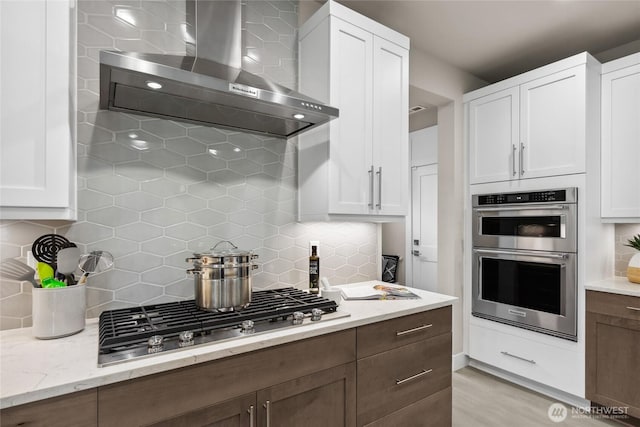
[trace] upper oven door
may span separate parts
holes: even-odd
[[[558,204],[536,204],[502,205],[498,207],[474,207],[473,212],[473,219],[472,230],[474,247],[535,250],[557,252],[576,252],[577,244],[577,209],[575,203],[560,203]]]

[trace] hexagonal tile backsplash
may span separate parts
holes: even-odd
[[[310,240],[320,240],[321,273],[335,283],[369,280],[376,276],[378,227],[373,223],[296,223],[296,147],[295,142],[114,112],[98,110],[99,50],[106,49],[185,54],[188,43],[185,1],[78,1],[78,221],[73,223],[58,221],[5,221],[0,224],[1,258],[25,257],[32,241],[41,234],[53,232],[63,234],[86,251],[97,249],[110,251],[116,259],[112,270],[88,277],[88,316],[95,317],[103,310],[133,305],[172,301],[193,297],[193,279],[187,278],[185,258],[222,240],[231,240],[241,248],[254,249],[259,255],[259,268],[253,275],[253,288],[292,286],[306,289],[308,280],[308,245]],[[297,87],[297,1],[243,1],[243,60],[245,68],[289,87]],[[31,284],[3,280],[0,287],[0,329],[6,329],[31,325]]]

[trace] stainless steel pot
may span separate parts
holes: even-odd
[[[196,305],[201,309],[209,311],[226,311],[239,310],[248,306],[251,301],[252,286],[251,281],[252,270],[256,269],[257,265],[253,261],[259,257],[251,251],[239,250],[231,241],[221,241],[208,252],[204,253],[195,253],[193,257],[185,260],[193,264],[193,268],[186,271],[194,277],[194,289]],[[216,250],[221,243],[228,243],[232,249],[222,250]]]

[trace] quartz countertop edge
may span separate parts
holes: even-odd
[[[369,301],[342,301],[338,310],[348,312],[351,316],[342,318],[250,336],[234,340],[213,343],[188,349],[104,367],[97,367],[98,341],[98,319],[90,319],[82,332],[69,337],[51,340],[39,340],[32,337],[31,328],[14,329],[0,332],[0,409],[10,407],[145,376],[287,343],[377,322],[452,305],[456,297],[411,288],[421,299]],[[363,282],[345,286],[359,286],[380,282]]]
[[[626,277],[613,277],[610,278],[585,284],[585,289],[588,290],[612,293],[617,294],[631,296],[640,297],[640,284],[631,283]]]

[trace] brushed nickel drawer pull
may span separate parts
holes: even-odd
[[[432,372],[432,369],[426,370],[423,369],[422,371],[416,374],[401,380],[396,379],[396,385],[400,385],[405,383],[419,378],[423,376]]]
[[[521,360],[532,364],[536,364],[535,360],[531,359],[527,359],[520,356],[515,355],[505,351],[501,351],[500,353],[506,356],[507,356]]]
[[[268,399],[263,405],[263,406],[266,410],[266,427],[271,427],[271,403]]]
[[[428,325],[423,325],[418,327],[402,331],[397,331],[396,334],[397,336],[401,336],[421,331],[429,328],[433,326],[432,324],[426,324]]]
[[[250,407],[247,411],[249,414],[250,419],[249,422],[250,427],[255,427],[255,410],[254,405],[250,405]]]
[[[640,311],[640,308],[636,307],[627,306],[626,308],[630,310],[636,311]]]

